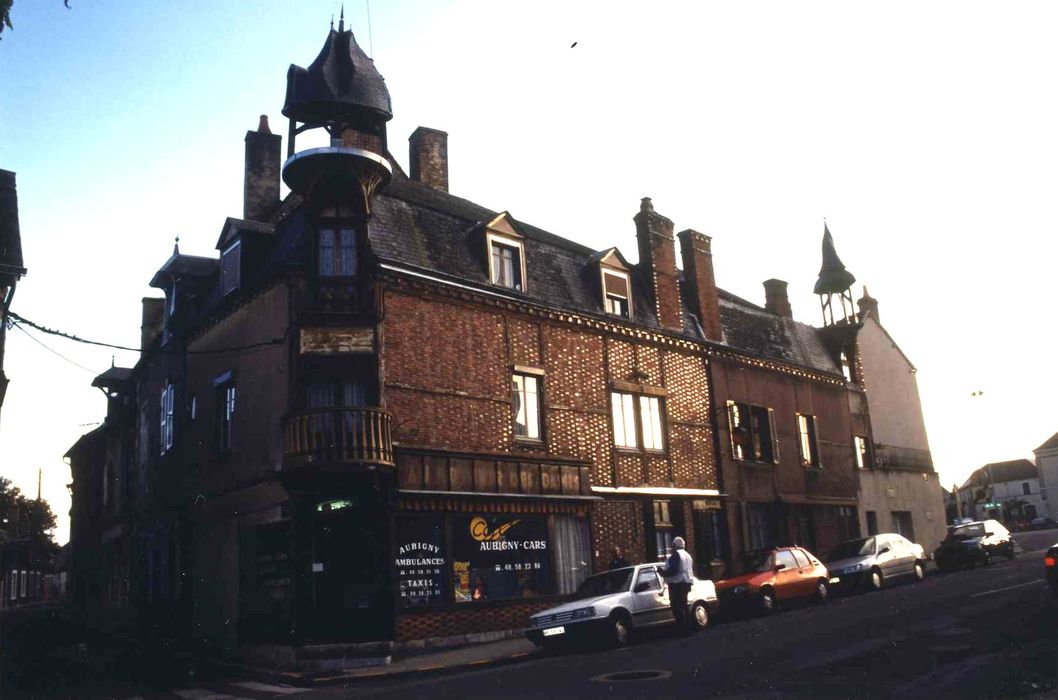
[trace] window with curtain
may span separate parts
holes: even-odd
[[[556,574],[557,593],[562,594],[573,593],[582,581],[591,574],[591,551],[589,525],[587,519],[573,516],[553,516],[553,540]]]
[[[541,439],[539,404],[539,380],[536,376],[514,373],[512,377],[512,397],[514,417],[514,433],[516,438],[531,440],[537,440]]]
[[[354,276],[356,272],[356,258],[355,233],[351,228],[340,229],[326,228],[319,231],[318,250],[318,274],[322,277],[345,276]]]

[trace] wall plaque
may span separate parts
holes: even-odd
[[[300,334],[300,342],[301,352],[307,354],[331,354],[370,353],[374,352],[374,328],[302,328]]]

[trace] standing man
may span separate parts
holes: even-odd
[[[623,557],[623,552],[621,546],[615,546],[612,551],[612,558],[609,564],[609,570],[629,567],[630,565],[627,559]]]
[[[664,578],[669,589],[670,605],[679,628],[685,632],[691,631],[688,616],[687,598],[693,581],[693,559],[686,551],[684,538],[678,536],[673,539],[673,552],[668,558],[664,567],[659,567],[659,572]]]

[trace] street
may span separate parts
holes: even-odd
[[[83,686],[27,693],[27,697],[203,698],[405,698],[409,697],[458,698],[528,697],[541,698],[637,697],[801,698],[888,697],[1050,697],[1058,691],[1058,605],[1043,581],[1042,549],[1058,538],[1058,531],[1019,534],[1023,552],[1016,560],[996,562],[987,567],[942,574],[932,571],[922,583],[897,583],[878,592],[836,597],[824,606],[798,606],[765,618],[715,620],[712,627],[692,637],[676,637],[671,630],[645,635],[623,650],[586,650],[554,656],[535,654],[523,662],[474,671],[370,681],[310,689],[240,678],[208,677],[106,684],[102,678]],[[642,671],[643,680],[606,680],[608,674]]]

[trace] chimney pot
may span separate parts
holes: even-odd
[[[418,181],[440,191],[449,192],[448,171],[447,132],[420,126],[413,132],[409,138],[410,172],[411,179]]]
[[[788,297],[788,282],[774,278],[764,281],[763,285],[765,289],[766,302],[765,307],[768,312],[788,318],[792,318],[792,309]]]
[[[258,133],[272,134],[271,133],[269,126],[268,116],[262,113],[259,120]]]

